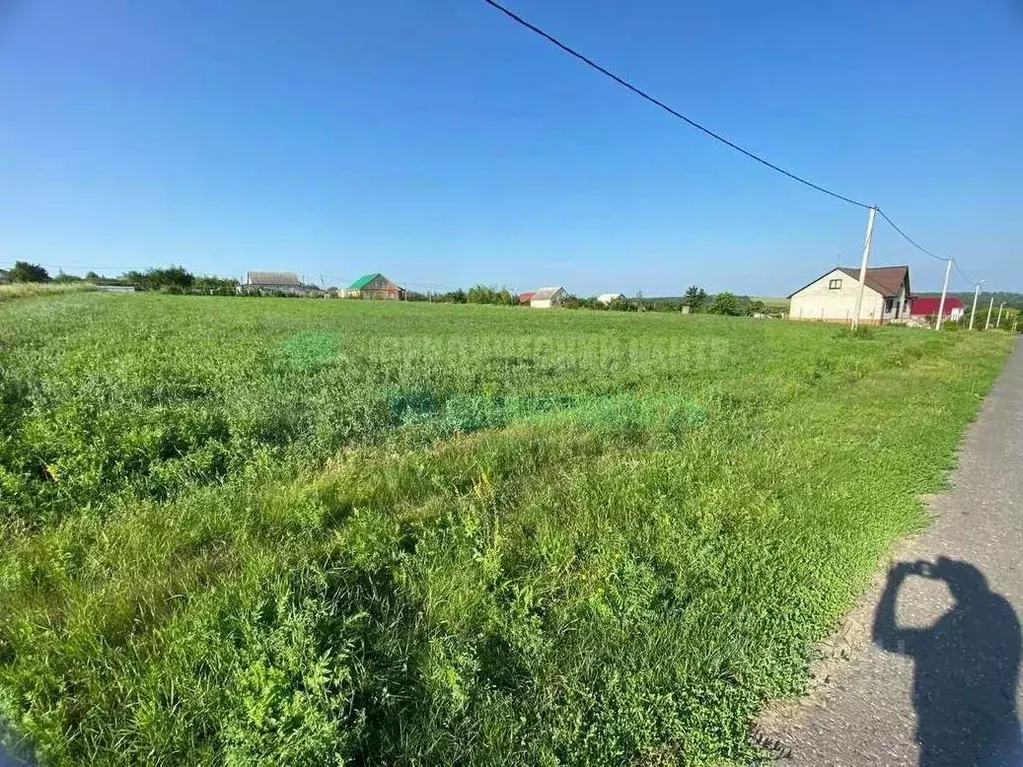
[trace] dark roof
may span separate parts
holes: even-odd
[[[288,272],[256,271],[251,271],[247,273],[247,284],[254,285],[286,285],[301,286],[301,282],[296,273]]]
[[[899,294],[901,286],[906,282],[908,295],[908,266],[873,267],[866,269],[865,281],[866,285],[880,294],[884,297],[891,297]],[[837,267],[842,271],[858,281],[859,277],[859,268]]]
[[[908,266],[867,267],[864,284],[887,298],[898,295],[901,285],[905,280],[907,296],[910,292]],[[858,282],[859,278],[859,269],[852,267],[834,267],[820,275],[789,295],[790,299],[805,288],[837,269]]]
[[[911,304],[911,315],[918,316],[936,315],[937,314],[940,301],[940,297],[922,296],[913,298]],[[959,298],[952,296],[946,296],[945,302],[943,308],[943,315],[950,315],[953,309],[964,308],[964,304]]]

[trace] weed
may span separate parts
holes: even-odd
[[[387,764],[705,764],[758,758],[748,728],[765,701],[803,689],[810,650],[834,625],[892,539],[924,524],[918,493],[938,490],[958,439],[1012,343],[1004,334],[930,333],[866,327],[853,338],[822,325],[644,314],[522,311],[487,307],[72,293],[0,305],[0,714],[12,727],[7,739],[46,763]]]

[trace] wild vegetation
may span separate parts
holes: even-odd
[[[813,646],[834,624],[893,539],[925,524],[919,494],[938,490],[962,430],[1000,368],[1010,343],[1006,334],[868,329],[854,335],[834,326],[660,313],[530,311],[484,306],[75,293],[0,304],[0,714],[10,727],[7,743],[52,764],[718,764],[752,759],[747,726],[767,699],[800,693]]]

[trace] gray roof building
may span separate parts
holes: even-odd
[[[290,272],[262,271],[248,271],[246,278],[246,285],[271,288],[283,287],[298,288],[302,287],[301,281],[296,273]]]

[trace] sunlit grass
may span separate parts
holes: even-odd
[[[54,295],[95,290],[95,286],[89,283],[80,282],[76,283],[28,283],[0,284],[0,302],[20,298],[37,296]]]
[[[917,494],[940,489],[960,433],[999,369],[1011,340],[999,334],[935,333],[887,327],[857,338],[831,326],[707,317],[329,301],[78,294],[0,306],[0,708],[19,746],[52,763],[325,764],[336,762],[522,764],[710,763],[751,758],[746,728],[766,700],[802,689],[809,650],[833,626],[891,540],[925,523]]]

